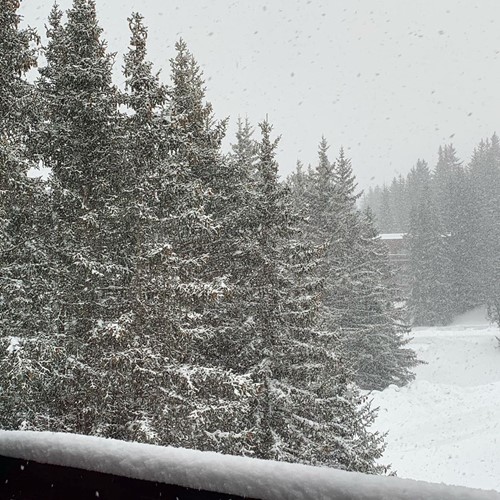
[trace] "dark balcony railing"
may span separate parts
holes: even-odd
[[[5,500],[87,500],[91,499],[148,500],[168,499],[189,500],[241,500],[245,497],[190,488],[171,484],[137,479],[64,466],[45,464],[25,460],[6,457],[0,457],[0,499]]]

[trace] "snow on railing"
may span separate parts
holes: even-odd
[[[32,499],[133,498],[224,499],[250,498],[263,500],[336,499],[364,500],[387,499],[397,500],[408,499],[455,499],[500,500],[500,493],[391,477],[373,476],[320,467],[315,467],[223,455],[214,453],[126,442],[109,439],[60,433],[21,431],[0,431],[0,498]]]

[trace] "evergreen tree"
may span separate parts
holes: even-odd
[[[31,29],[20,29],[19,1],[1,0],[0,5],[0,116],[0,211],[0,427],[15,428],[19,426],[36,401],[44,400],[43,390],[26,391],[26,387],[30,386],[33,371],[46,368],[36,354],[43,343],[43,333],[47,327],[46,301],[48,289],[45,276],[49,264],[42,241],[44,225],[47,221],[47,199],[42,182],[28,178],[26,173],[34,164],[29,155],[27,144],[30,132],[36,122],[36,101],[34,89],[25,79],[26,72],[36,65],[36,45],[39,37]]]
[[[451,232],[453,226],[456,225],[456,221],[458,196],[456,182],[458,173],[461,169],[461,163],[457,157],[454,147],[450,144],[439,148],[438,157],[438,161],[434,170],[432,178],[432,183],[434,199],[434,204],[436,208],[439,222],[444,231],[447,233]]]
[[[342,341],[349,364],[353,367],[356,381],[361,387],[371,389],[382,389],[392,383],[403,386],[414,377],[411,370],[417,363],[414,353],[405,347],[409,340],[405,335],[410,331],[403,321],[402,311],[395,308],[396,293],[391,286],[388,259],[381,242],[375,240],[376,232],[370,217],[363,218],[355,206],[359,195],[350,161],[345,157],[342,149],[335,165],[337,210],[337,270],[335,307],[338,312],[338,324],[342,332]]]
[[[407,233],[409,222],[409,208],[407,204],[407,191],[405,178],[401,175],[398,176],[394,178],[391,184],[391,192],[393,200],[393,210],[395,222],[395,232],[402,233]]]
[[[452,181],[452,210],[449,227],[446,231],[450,263],[450,270],[449,281],[451,289],[451,300],[456,314],[463,313],[482,303],[480,288],[477,281],[478,269],[476,250],[479,245],[475,237],[478,230],[477,224],[478,216],[473,193],[473,187],[464,168],[460,167],[456,171]]]
[[[171,310],[176,311],[182,321],[176,326],[174,343],[179,347],[172,352],[177,363],[189,364],[191,377],[197,384],[189,397],[170,398],[169,411],[165,413],[163,422],[165,441],[179,445],[238,454],[246,453],[249,447],[248,442],[249,397],[256,389],[245,372],[236,373],[222,356],[233,318],[225,315],[234,285],[231,274],[233,267],[229,249],[235,240],[228,240],[235,230],[234,223],[238,218],[235,208],[243,215],[244,206],[238,204],[241,185],[232,185],[238,175],[221,152],[221,144],[225,130],[225,122],[214,123],[211,105],[205,101],[205,92],[201,70],[182,40],[176,44],[176,56],[171,62],[172,86],[167,89],[168,104],[164,114],[167,154],[161,176],[164,180],[159,196],[167,225],[165,232],[169,239],[170,259],[165,263],[178,274],[167,279],[161,288],[172,290],[173,303],[166,307],[156,301],[158,314]],[[189,387],[189,378],[185,377],[180,386]],[[173,418],[179,427],[172,428],[169,423]]]
[[[122,180],[117,142],[117,93],[111,82],[112,57],[106,53],[105,45],[100,39],[101,31],[98,26],[93,1],[75,0],[66,23],[62,24],[62,13],[55,6],[49,19],[48,44],[45,54],[47,62],[38,84],[38,99],[43,99],[44,117],[32,145],[45,166],[51,168],[50,198],[51,238],[45,240],[45,250],[51,265],[47,268],[45,276],[51,290],[45,305],[49,327],[41,333],[31,332],[32,350],[22,350],[23,362],[29,366],[29,382],[23,387],[28,405],[18,412],[18,423],[36,429],[71,430],[75,432],[97,433],[101,422],[102,399],[98,387],[103,375],[95,370],[96,351],[93,340],[98,326],[116,315],[118,302],[115,290],[127,270],[125,262],[116,253],[116,203]]]
[[[449,279],[449,272],[450,264],[446,238],[441,229],[431,198],[430,187],[428,191],[424,191],[420,202],[412,211],[410,217],[410,229],[409,234],[411,294],[409,303],[414,325],[423,326],[445,325],[450,321],[453,313],[452,309]]]
[[[392,383],[403,385],[414,377],[410,370],[416,363],[414,354],[403,346],[409,341],[404,335],[409,331],[403,320],[404,310],[395,309],[396,294],[386,252],[382,243],[377,240],[372,216],[362,215],[357,208],[358,191],[350,162],[341,150],[338,160],[333,164],[328,160],[326,140],[320,142],[318,167],[309,181],[307,217],[309,224],[304,227],[307,241],[312,241],[324,248],[324,254],[316,272],[325,281],[320,309],[320,327],[327,332],[334,332],[339,338],[337,348],[352,371],[355,381],[364,388],[381,389]]]
[[[331,466],[373,473],[382,470],[373,462],[381,453],[382,436],[368,432],[374,415],[356,389],[349,381],[346,370],[336,350],[338,346],[334,335],[314,327],[315,303],[319,282],[311,274],[315,266],[314,257],[316,252],[309,244],[297,241],[296,221],[287,189],[278,183],[275,156],[276,142],[270,139],[271,126],[265,121],[261,126],[262,138],[259,148],[257,203],[257,244],[254,259],[258,259],[253,280],[255,308],[256,312],[253,321],[256,331],[255,340],[244,355],[246,359],[252,358],[254,378],[263,387],[263,393],[256,403],[257,427],[259,443],[256,455],[264,458]]]
[[[464,264],[464,250],[466,250],[463,240],[464,234],[462,229],[466,224],[464,209],[465,202],[463,189],[465,186],[459,184],[459,178],[462,168],[454,148],[451,144],[439,148],[438,155],[438,161],[431,179],[431,185],[433,193],[433,205],[436,210],[436,217],[446,242],[446,250],[449,263],[446,279],[449,286],[450,295],[448,299],[457,314],[466,311],[469,301],[465,295],[466,289],[461,285],[465,286],[466,268]]]
[[[475,230],[471,240],[474,250],[474,269],[477,273],[477,287],[482,297],[482,302],[487,304],[490,316],[497,322],[499,316],[500,292],[499,284],[500,276],[499,258],[500,252],[500,144],[498,136],[494,134],[490,140],[482,141],[475,151],[469,168],[475,205],[477,208]]]
[[[407,308],[400,303],[400,291],[397,287],[393,269],[390,264],[386,246],[378,237],[371,211],[367,210],[362,215],[362,252],[360,261],[364,268],[361,274],[363,285],[358,287],[356,301],[360,310],[356,333],[350,341],[349,351],[355,355],[356,380],[361,387],[382,390],[390,383],[402,386],[413,380],[415,376],[412,370],[419,362],[414,351],[406,346],[410,340],[409,316]]]
[[[390,188],[384,185],[382,189],[379,210],[379,223],[380,231],[384,233],[391,233],[395,232],[396,226],[394,210],[393,208],[392,195]]]
[[[309,183],[310,177],[306,171],[305,173],[302,162],[297,161],[295,170],[287,177],[286,182],[291,192],[293,206],[297,212],[305,215],[307,212],[307,194],[310,189]]]
[[[232,152],[232,156],[237,165],[244,165],[251,173],[255,174],[256,170],[256,164],[258,160],[258,147],[253,135],[254,132],[250,122],[246,117],[244,121],[239,118],[238,117],[236,137],[236,142],[231,146]]]
[[[415,210],[424,198],[429,196],[430,182],[430,171],[427,162],[424,160],[418,159],[414,167],[410,171],[407,177],[408,195],[408,201],[409,213]]]

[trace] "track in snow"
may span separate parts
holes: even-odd
[[[415,381],[403,388],[392,386],[381,392],[373,392],[374,405],[380,408],[375,428],[381,431],[389,431],[387,448],[382,461],[390,464],[400,477],[487,489],[500,490],[500,350],[495,336],[499,336],[498,328],[488,324],[481,310],[456,319],[453,326],[438,328],[414,329],[411,345],[427,364],[417,367]]]

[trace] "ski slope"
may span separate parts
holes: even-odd
[[[416,368],[416,381],[403,388],[392,386],[381,392],[373,392],[374,405],[380,407],[379,416],[375,425],[377,430],[389,432],[387,439],[388,444],[383,462],[390,463],[400,477],[486,489],[500,490],[500,350],[495,336],[500,336],[498,328],[488,323],[483,310],[477,310],[458,318],[450,327],[414,329],[411,345],[427,364]]]

